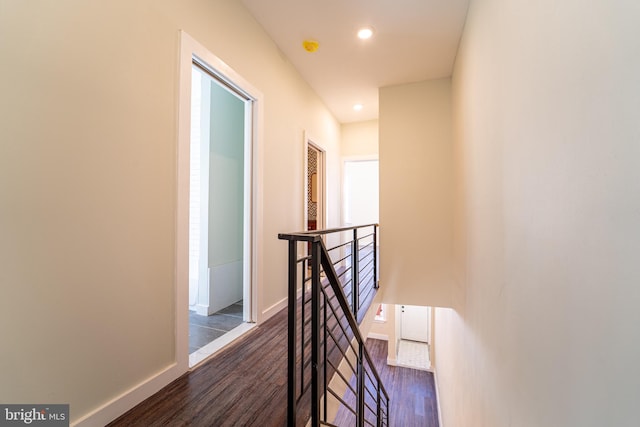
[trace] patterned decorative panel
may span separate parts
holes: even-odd
[[[312,189],[311,184],[311,176],[318,173],[318,151],[311,147],[308,147],[308,157],[307,180],[307,194],[308,216],[308,220],[317,220],[317,203],[311,200]]]

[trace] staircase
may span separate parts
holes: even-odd
[[[289,426],[322,426],[333,426],[339,413],[340,425],[357,426],[389,426],[389,397],[366,349],[358,324],[373,299],[378,286],[377,223],[362,226],[294,233],[280,234],[279,239],[288,241],[288,289],[289,295],[288,318],[288,363],[287,422]]]

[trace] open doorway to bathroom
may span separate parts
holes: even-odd
[[[189,221],[189,353],[191,366],[214,352],[218,340],[251,320],[244,306],[251,303],[245,300],[250,284],[250,253],[248,249],[250,232],[249,209],[251,190],[250,182],[251,122],[251,98],[226,82],[204,63],[194,58],[191,71],[191,131],[190,154]]]
[[[176,221],[175,351],[177,367],[182,373],[195,366],[256,326],[260,319],[261,274],[259,261],[262,257],[261,242],[263,233],[261,196],[264,192],[262,179],[263,159],[261,128],[264,98],[261,92],[208,49],[184,32],[180,31],[179,106],[177,164]],[[225,333],[200,349],[194,338],[195,330],[209,333],[210,338]],[[216,313],[223,322],[212,325],[203,321]],[[231,329],[234,322],[242,324]]]

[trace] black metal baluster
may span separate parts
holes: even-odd
[[[357,316],[364,296],[360,296],[360,249],[358,229],[373,226],[372,234],[365,233],[363,239],[373,238],[372,260],[368,258],[369,245],[365,245],[362,250],[368,252],[363,263],[367,272],[362,275],[368,284],[373,275],[374,288],[378,289],[378,266],[377,223],[364,226],[315,231],[310,233],[281,234],[278,238],[289,240],[289,280],[288,371],[288,426],[295,426],[299,415],[298,400],[309,392],[310,402],[303,412],[311,410],[309,422],[314,427],[329,422],[329,395],[346,405],[330,385],[330,376],[337,367],[329,364],[329,339],[337,343],[346,338],[353,341],[352,345],[357,357],[355,364],[345,359],[356,375],[357,385],[353,391],[356,395],[355,405],[349,404],[349,410],[356,415],[356,427],[369,424],[369,413],[376,418],[376,426],[389,426],[389,397],[371,361],[358,327]],[[347,298],[343,289],[345,270],[338,276],[329,251],[351,246],[351,252],[336,263],[351,259],[352,298]],[[339,233],[353,230],[353,240],[328,249],[322,239],[330,233]],[[297,260],[298,245],[304,241],[312,253]],[[331,288],[331,305],[335,302],[336,306],[329,305],[329,296],[321,286],[321,274],[326,274],[326,289]],[[297,310],[298,285],[302,279],[301,320]],[[328,328],[328,316],[335,316],[339,327],[335,332]],[[367,393],[375,400],[375,409],[368,406],[366,402]],[[301,361],[299,374],[297,352],[297,346],[301,344]],[[310,337],[310,350],[305,350],[304,345],[306,337]],[[311,336],[305,330],[305,320],[310,322]],[[308,363],[310,367],[310,378],[304,371]],[[306,294],[307,279],[309,280],[310,292]],[[367,268],[373,261],[373,274]],[[301,263],[301,275],[297,270],[297,263]],[[301,333],[297,334],[297,324],[301,324]],[[333,333],[339,331],[338,338]],[[310,308],[304,307],[309,302]],[[347,324],[341,325],[343,319]]]
[[[312,256],[311,260],[312,270],[312,342],[311,355],[312,375],[311,398],[311,426],[319,426],[320,418],[320,408],[319,404],[320,396],[319,367],[320,359],[320,270],[320,244],[319,239],[312,241]]]
[[[288,388],[287,393],[288,407],[287,414],[288,424],[290,427],[295,426],[296,418],[296,398],[295,394],[296,380],[296,327],[297,305],[297,299],[296,290],[297,286],[296,274],[297,252],[297,241],[289,240],[289,246],[288,287],[288,349]]]
[[[380,386],[379,381],[376,385],[376,423],[377,427],[381,427],[382,423],[381,418],[381,407],[380,390]]]
[[[373,225],[373,269],[374,285],[375,289],[379,289],[378,276],[378,265],[377,261],[378,257],[377,250],[378,245],[377,244],[377,225]]]
[[[359,258],[358,248],[357,233],[357,229],[353,229],[352,256],[352,308],[354,316],[358,321],[359,299],[359,263],[358,256]]]
[[[364,385],[365,380],[364,375],[364,369],[363,342],[359,342],[358,349],[357,374],[357,387],[358,393],[356,407],[357,419],[356,417],[357,427],[364,427],[364,405],[365,399],[364,392],[365,394]]]
[[[301,336],[300,345],[301,349],[300,378],[300,389],[302,394],[304,387],[304,376],[305,354],[305,317],[306,295],[306,289],[307,260],[303,259],[301,264],[302,266],[301,276],[302,284],[301,307],[301,315],[300,319],[301,329]],[[296,297],[297,300],[297,294]]]
[[[323,315],[324,319],[323,332],[324,336],[323,357],[323,372],[324,384],[323,393],[324,401],[323,399],[324,407],[324,421],[328,421],[328,396],[327,392],[328,380],[328,371],[327,373],[328,365],[327,361],[328,353],[328,335],[327,314],[327,310],[328,300],[325,294],[324,298]]]

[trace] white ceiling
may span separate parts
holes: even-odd
[[[463,27],[469,0],[241,0],[305,79],[323,100],[339,121],[344,123],[378,118],[378,88],[382,87],[450,76]],[[376,32],[370,40],[362,41],[355,36],[361,26],[372,26]],[[306,39],[318,40],[320,48],[311,54],[303,49],[302,42]],[[365,107],[359,112],[352,110],[355,103],[362,103]]]

